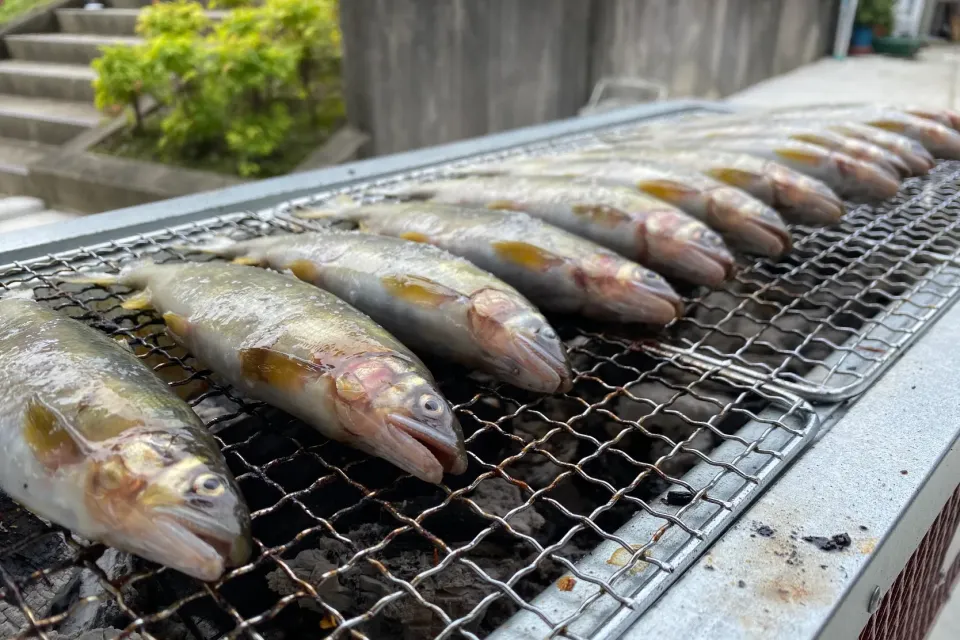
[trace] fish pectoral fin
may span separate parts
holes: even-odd
[[[704,172],[709,176],[728,185],[742,188],[751,186],[755,181],[755,176],[750,172],[735,168],[714,168]]]
[[[502,259],[532,270],[543,271],[551,267],[564,262],[562,258],[540,247],[521,241],[496,241],[491,246]]]
[[[255,258],[250,257],[246,256],[239,256],[231,260],[232,263],[235,264],[247,266],[261,266],[261,261]]]
[[[23,434],[26,442],[39,462],[50,471],[54,471],[65,465],[77,464],[82,461],[90,449],[85,439],[80,436],[62,414],[36,395],[28,400],[23,423]]]
[[[121,307],[126,310],[143,310],[152,308],[152,295],[148,288],[134,293],[128,297],[122,302]]]
[[[400,238],[405,240],[422,243],[429,243],[430,239],[428,235],[420,232],[411,231],[407,231],[400,234]]]
[[[520,212],[525,211],[523,205],[514,201],[506,200],[495,200],[486,203],[486,208],[493,210],[514,211]]]
[[[461,297],[457,291],[427,278],[409,275],[398,275],[381,277],[381,282],[384,287],[392,296],[420,306],[431,307],[438,307],[443,304]]]
[[[65,275],[61,276],[55,275],[50,278],[59,282],[71,284],[90,284],[104,287],[108,287],[117,284],[120,280],[120,275],[106,273],[91,272],[74,275]]]
[[[809,166],[816,167],[822,162],[822,157],[820,154],[805,150],[793,149],[776,149],[774,152],[777,157]]]
[[[241,366],[241,374],[247,380],[254,382],[260,382],[287,391],[300,391],[309,380],[318,378],[325,374],[327,370],[322,364],[305,359],[267,347],[255,347],[240,350],[239,354]]]
[[[638,190],[666,202],[676,202],[693,194],[696,190],[677,181],[665,179],[659,180],[648,180],[638,182],[636,186]]]
[[[168,331],[174,339],[183,340],[190,332],[191,325],[188,319],[182,316],[172,312],[164,312],[162,317]]]
[[[306,259],[298,259],[290,263],[287,268],[299,279],[306,282],[317,284],[320,279],[320,275],[319,270],[313,261]]]

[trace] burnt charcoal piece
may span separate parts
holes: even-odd
[[[682,490],[671,490],[667,492],[666,496],[662,499],[665,504],[672,506],[684,506],[688,504],[693,500],[694,494],[688,490],[684,489]]]
[[[850,536],[846,533],[840,533],[830,537],[814,536],[806,536],[801,539],[812,544],[824,551],[838,551],[846,549],[852,542]]]

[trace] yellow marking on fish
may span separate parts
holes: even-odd
[[[672,180],[647,180],[636,183],[637,189],[654,197],[672,203],[679,202],[690,195],[697,192],[697,190]]]
[[[66,464],[74,464],[82,460],[83,453],[58,414],[40,400],[33,398],[28,401],[24,419],[23,434],[26,442],[37,459],[43,466],[52,471]]]
[[[290,263],[287,268],[299,279],[311,283],[317,283],[320,279],[319,274],[319,270],[313,262],[307,259],[298,259]]]
[[[395,297],[417,305],[429,307],[437,307],[446,302],[460,298],[459,294],[455,291],[430,279],[408,275],[386,276],[381,279],[381,283],[388,292]]]
[[[517,211],[524,211],[524,207],[519,203],[508,200],[497,200],[486,203],[486,208],[494,210]]]
[[[818,166],[822,161],[822,155],[805,150],[791,149],[776,149],[774,152],[778,157],[810,166]]]
[[[528,243],[517,241],[500,241],[492,243],[492,246],[498,255],[505,260],[532,270],[543,271],[556,264],[562,263],[563,259],[548,251]]]
[[[422,243],[429,243],[430,239],[428,235],[420,232],[411,231],[407,231],[400,234],[400,238],[410,241]]]
[[[322,618],[319,624],[320,628],[324,630],[332,629],[337,627],[339,623],[335,617],[330,614],[328,614]]]
[[[122,302],[121,307],[126,310],[142,310],[152,308],[152,297],[150,291],[145,289],[131,295]]]
[[[190,323],[186,318],[172,312],[166,312],[162,316],[168,330],[174,336],[182,340],[190,333]]]
[[[884,130],[897,133],[903,133],[907,128],[905,124],[894,120],[877,120],[866,123],[869,125]]]
[[[287,391],[300,391],[309,380],[320,378],[325,372],[322,365],[299,358],[295,356],[267,348],[249,348],[240,351],[241,374],[247,380],[264,383],[272,387]]]
[[[704,173],[731,186],[742,188],[751,187],[755,182],[757,177],[754,173],[734,168],[714,168]]]
[[[239,256],[230,261],[234,264],[237,264],[247,266],[259,266],[262,262],[259,260],[251,257],[243,256]]]
[[[624,212],[616,208],[604,205],[573,205],[571,208],[574,214],[581,216],[604,226],[611,227],[630,222],[631,218]]]

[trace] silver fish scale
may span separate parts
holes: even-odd
[[[111,268],[143,256],[160,260],[205,259],[171,247],[221,233],[254,237],[315,228],[288,215],[300,207],[321,205],[339,192],[324,191],[263,213],[230,215],[0,267],[0,288],[34,287],[42,302],[86,319],[133,344],[151,348],[165,370],[182,365],[182,372],[167,379],[179,389],[199,380],[205,385],[191,401],[217,435],[255,509],[253,517],[258,556],[214,586],[187,582],[147,564],[127,568],[78,607],[103,602],[116,603],[126,615],[117,623],[142,637],[291,637],[322,633],[335,637],[504,637],[526,632],[538,637],[588,637],[612,620],[640,616],[813,438],[819,425],[801,396],[831,403],[861,393],[960,293],[956,255],[960,248],[960,163],[944,162],[927,177],[907,181],[898,196],[878,207],[856,206],[838,226],[824,230],[793,226],[796,249],[781,262],[744,261],[734,280],[715,292],[690,291],[687,316],[650,341],[585,324],[557,324],[578,373],[573,391],[550,399],[470,379],[462,369],[438,370],[441,386],[463,423],[472,467],[465,475],[428,488],[382,463],[322,439],[301,424],[254,403],[163,342],[157,315],[120,309],[116,295],[101,288],[56,285],[48,275]],[[351,186],[343,191],[373,202],[383,198],[368,193],[401,182],[429,179],[472,163],[575,150],[599,142],[589,133]],[[0,583],[0,597],[18,604],[50,575],[75,570],[76,558],[45,560],[40,574],[16,574]],[[19,636],[50,637],[64,617],[31,608]],[[20,553],[37,555],[50,531],[40,523],[6,538]],[[83,543],[67,538],[73,550],[85,550]],[[0,551],[0,566],[12,564]]]

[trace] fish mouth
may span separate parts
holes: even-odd
[[[749,253],[771,257],[780,256],[792,249],[792,237],[780,215],[772,208],[757,199],[746,197],[741,193],[724,190],[714,194],[710,201],[711,211],[711,219],[716,220],[714,227],[733,245]]]
[[[668,284],[652,272],[648,272],[657,279],[651,277],[619,279],[620,284],[618,294],[606,296],[605,306],[625,321],[665,325],[679,317],[684,311],[682,300]]]
[[[726,280],[732,273],[734,265],[734,259],[719,235],[711,231],[703,233],[686,244],[679,260],[671,264],[670,274],[694,284],[716,287]]]
[[[845,213],[845,208],[841,199],[827,185],[811,179],[800,184],[788,178],[777,180],[777,201],[778,209],[793,222],[800,224],[815,225],[827,225],[834,224],[840,220]]]
[[[386,415],[386,422],[392,428],[389,433],[393,436],[391,444],[378,454],[402,469],[423,480],[436,484],[441,481],[444,471],[456,475],[463,473],[467,467],[466,453],[461,439],[454,433],[449,437],[440,433],[435,429],[411,417],[395,413]],[[459,429],[450,429],[455,432]]]
[[[850,158],[840,158],[837,164],[842,175],[852,178],[857,187],[849,189],[850,195],[862,195],[873,198],[884,199],[895,196],[899,189],[899,182],[895,177],[879,166],[875,164]]]
[[[187,509],[167,508],[157,510],[154,516],[147,519],[147,525],[139,537],[137,546],[142,547],[137,552],[145,557],[205,582],[218,581],[228,566],[240,566],[248,560],[252,551],[252,545],[242,525],[238,523],[223,522]]]
[[[514,385],[536,392],[543,393],[568,392],[572,387],[572,372],[564,350],[559,344],[543,344],[537,337],[520,333],[515,335],[507,348],[509,359],[519,365],[506,375]]]

